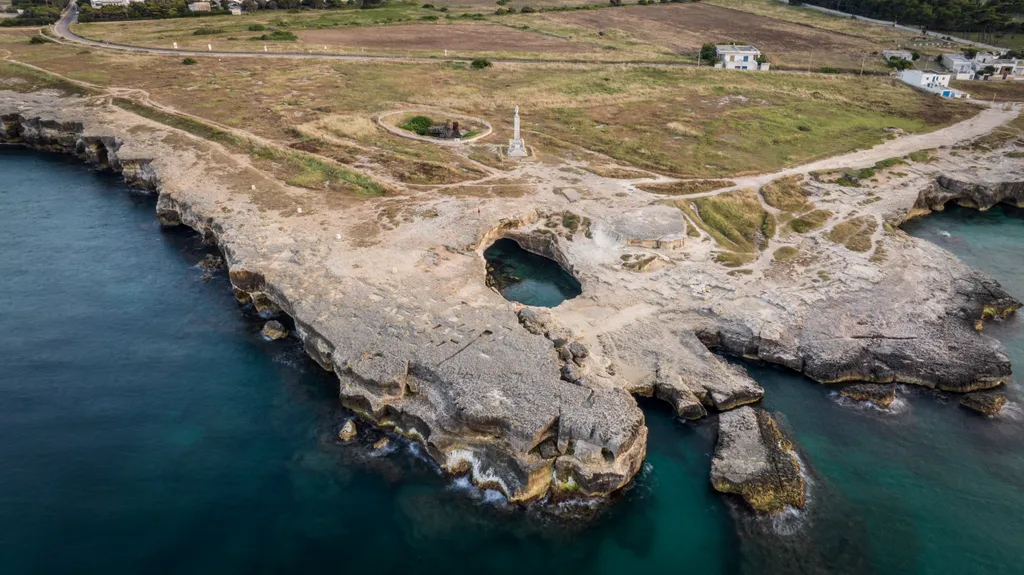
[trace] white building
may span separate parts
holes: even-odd
[[[127,6],[132,3],[139,2],[144,2],[144,0],[90,0],[90,4],[92,8],[101,8],[105,6]]]
[[[753,70],[768,71],[771,65],[768,62],[760,63],[756,62],[762,53],[752,45],[716,45],[716,55],[718,60],[714,67],[729,69]]]
[[[973,79],[984,80],[990,79],[1001,80],[1024,80],[1024,60],[1007,58],[1002,58],[998,55],[988,52],[978,52],[973,59],[959,54],[943,54],[941,60],[944,66],[954,74],[957,80],[969,80]],[[987,71],[990,66],[992,71]]]
[[[912,52],[905,50],[884,50],[882,53],[883,57],[887,62],[894,58],[910,62],[914,61]]]
[[[211,2],[207,1],[200,1],[198,2],[193,2],[187,4],[188,9],[193,12],[211,12]]]
[[[934,93],[946,98],[970,98],[969,94],[948,86],[951,78],[951,74],[939,72],[932,70],[905,70],[900,73],[900,79],[904,82],[915,87],[929,92]]]
[[[954,76],[956,80],[972,80],[975,74],[974,61],[961,54],[942,54],[941,61],[944,67]]]

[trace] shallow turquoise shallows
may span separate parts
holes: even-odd
[[[633,488],[590,525],[560,523],[513,508],[440,475],[415,447],[397,441],[394,452],[374,457],[368,445],[381,435],[364,425],[356,445],[337,444],[336,429],[352,415],[337,406],[335,380],[305,357],[295,339],[267,343],[257,334],[262,323],[237,306],[222,271],[206,282],[195,264],[207,250],[182,230],[161,230],[154,220],[152,198],[128,192],[118,180],[61,158],[4,148],[0,160],[0,573],[494,573],[773,573],[777,572],[918,573],[1021,573],[1024,548],[1024,423],[1009,416],[991,422],[967,412],[943,394],[906,389],[902,414],[890,415],[837,402],[827,388],[776,368],[749,367],[767,390],[766,406],[780,415],[812,470],[810,511],[774,528],[752,521],[709,488],[708,474],[715,433],[714,422],[680,423],[659,403],[644,403],[651,435],[647,465]],[[1016,297],[1024,297],[1024,219],[1019,211],[997,209],[985,214],[956,209],[914,222],[911,233],[937,242],[999,279]],[[1024,339],[1017,318],[989,331],[1004,340],[1017,366],[1024,365]]]

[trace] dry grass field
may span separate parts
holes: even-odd
[[[499,25],[482,23],[440,24],[397,24],[386,26],[306,30],[297,33],[301,41],[314,45],[338,45],[350,47],[368,47],[390,50],[430,51],[453,50],[476,53],[489,52],[532,52],[570,54],[589,51],[587,46],[568,40]]]
[[[884,71],[880,50],[911,42],[909,34],[777,4],[771,0],[713,0],[714,5],[699,3],[612,7],[593,3],[593,9],[494,16],[495,3],[474,0],[460,4],[452,3],[446,13],[411,2],[397,2],[373,11],[350,9],[300,12],[264,11],[239,17],[232,16],[131,22],[77,24],[74,30],[85,37],[116,43],[163,47],[176,44],[181,48],[204,50],[209,45],[219,51],[267,51],[443,57],[445,49],[453,56],[588,61],[693,61],[702,43],[732,41],[757,44],[779,67],[818,70],[825,67],[853,70]],[[299,41],[275,41],[262,38],[274,29],[296,33]],[[523,0],[522,5],[548,6]],[[587,3],[566,1],[566,5]]]
[[[825,66],[857,70],[864,60],[867,70],[882,69],[884,65],[880,57],[872,55],[889,46],[863,38],[701,3],[626,7],[600,10],[548,13],[543,17],[559,23],[599,30],[621,30],[644,42],[685,54],[695,54],[705,42],[724,43],[734,42],[754,44],[771,57],[774,64],[786,67],[818,69]]]
[[[545,156],[606,159],[675,176],[702,178],[768,171],[877,144],[887,138],[886,127],[897,127],[910,132],[930,131],[976,113],[975,106],[937,99],[886,78],[807,74],[742,74],[707,68],[598,67],[587,65],[523,65],[498,63],[486,70],[474,70],[459,62],[403,63],[245,58],[196,57],[198,64],[185,67],[177,57],[127,55],[54,44],[34,45],[28,43],[29,31],[4,30],[0,32],[0,51],[9,50],[14,58],[75,79],[107,87],[129,87],[145,90],[153,101],[223,125],[247,130],[258,136],[382,174],[384,178],[411,183],[455,182],[471,177],[474,168],[448,149],[391,135],[371,124],[378,112],[424,106],[487,119],[496,131],[481,143],[500,143],[509,137],[512,107],[521,106],[525,139]]]
[[[1024,82],[1018,81],[1006,81],[991,80],[987,81],[951,81],[951,86],[971,94],[972,98],[988,101],[1007,101],[1020,102],[1024,101]]]

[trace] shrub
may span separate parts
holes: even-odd
[[[913,61],[917,61],[921,58],[921,54],[916,52],[912,52],[912,59]]]
[[[610,5],[615,6],[622,6],[623,4],[622,0],[609,0]]]
[[[182,64],[185,65],[192,65],[197,64],[197,62],[194,58],[190,57],[187,57],[182,60]]]
[[[496,4],[500,6],[502,6],[506,5],[509,1],[510,0],[497,0]]]
[[[525,6],[519,11],[522,13],[535,13],[536,9],[530,6]]]
[[[429,117],[421,115],[417,115],[410,118],[405,122],[399,126],[399,128],[421,135],[426,135],[428,130],[433,124],[433,120]]]
[[[265,26],[261,24],[253,24],[248,27],[249,32],[250,31],[262,31],[267,30]]]
[[[484,69],[492,66],[492,64],[487,58],[479,57],[472,60],[471,65],[472,69]]]
[[[716,58],[716,48],[714,43],[706,43],[702,45],[700,52],[699,57],[701,61],[705,61],[714,62]]]
[[[425,21],[436,21],[440,18],[436,15],[425,15],[420,17],[420,20]]]
[[[284,30],[275,30],[269,34],[265,34],[259,37],[261,40],[270,41],[297,41],[298,39],[296,35],[290,31]]]
[[[44,44],[49,41],[41,35],[33,35],[28,42],[31,44]]]
[[[837,74],[841,71],[837,68],[829,66],[827,66],[820,68],[820,73],[830,74]]]
[[[196,36],[207,35],[221,34],[224,30],[220,28],[206,27],[200,27],[192,33]]]
[[[429,4],[423,4],[422,7],[424,9],[433,9],[435,8],[433,4]]]

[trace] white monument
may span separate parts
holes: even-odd
[[[509,141],[508,150],[508,156],[513,157],[524,157],[528,156],[524,141],[521,139],[520,132],[520,122],[518,106],[515,107],[514,124],[514,129],[513,138]]]

